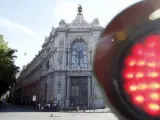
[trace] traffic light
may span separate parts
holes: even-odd
[[[110,106],[112,111],[119,117],[123,119],[125,118],[131,120],[160,120],[160,0],[146,0],[135,4],[123,11],[114,18],[105,29],[101,36],[100,40],[95,51],[94,64],[94,71],[99,83],[100,83],[103,92],[107,102]]]

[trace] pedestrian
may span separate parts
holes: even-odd
[[[72,104],[70,104],[70,110],[73,111]]]
[[[73,104],[71,104],[71,109],[73,112],[74,109]]]
[[[79,106],[77,104],[77,112],[79,112]]]
[[[95,103],[93,106],[93,107],[95,113]]]
[[[42,112],[44,109],[43,105],[41,108]]]
[[[40,110],[41,106],[42,105],[38,104],[38,110]]]
[[[84,104],[84,108],[83,110],[85,113],[86,109],[86,106]]]
[[[59,103],[57,103],[57,109],[59,112],[60,108]]]

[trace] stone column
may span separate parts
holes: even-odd
[[[91,81],[89,75],[88,77],[88,109],[90,106],[90,99],[89,99],[91,96]]]
[[[51,67],[50,69],[53,69],[54,67],[54,55],[55,54],[51,55],[51,59],[50,63]]]
[[[70,77],[67,77],[67,84],[66,82],[67,86],[67,89],[66,87],[67,93],[67,95],[65,100],[66,106],[64,106],[68,108],[69,107],[70,99]]]
[[[68,51],[66,49],[65,54],[65,60],[66,58],[65,62],[66,70],[68,66]]]
[[[51,101],[53,105],[54,100],[53,102],[54,96],[54,76],[52,74],[51,79]]]
[[[88,51],[88,67],[90,70],[91,65],[90,64],[91,57],[90,59],[90,51]]]
[[[66,68],[66,45],[65,47],[66,40],[65,42],[66,38],[65,40],[65,34],[64,36],[63,40],[64,38],[64,42],[63,45],[64,43],[63,48],[63,64],[65,70]]]
[[[71,51],[69,49],[68,54],[68,70],[71,64]]]

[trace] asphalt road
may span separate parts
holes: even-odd
[[[95,112],[97,113],[89,112],[89,111],[85,113],[81,112],[77,113],[78,112],[36,112],[35,108],[31,107],[25,107],[17,106],[10,104],[4,103],[0,103],[0,120],[89,120],[118,120],[118,119],[115,115],[111,113],[101,112]]]
[[[65,113],[55,112],[57,113],[53,112],[19,112],[21,113],[17,112],[7,112],[9,113],[5,112],[7,113],[0,113],[0,120],[118,120],[116,116],[111,113]],[[52,117],[51,115],[52,113]]]

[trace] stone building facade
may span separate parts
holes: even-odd
[[[84,19],[82,12],[82,8],[83,7],[79,6],[77,15],[74,20],[70,23],[66,23],[64,19],[60,20],[58,28],[53,27],[51,31],[49,36],[45,38],[45,41],[43,45],[41,50],[30,63],[26,65],[26,66],[21,73],[17,80],[14,91],[14,99],[22,102],[26,101],[28,102],[32,102],[32,98],[35,94],[37,102],[42,104],[53,103],[59,103],[61,108],[68,108],[70,104],[83,106],[85,105],[89,108],[93,108],[94,105],[97,108],[104,108],[105,104],[97,82],[93,74],[93,70],[92,65],[95,45],[103,29],[100,25],[98,18],[94,18],[93,22],[89,23]]]

